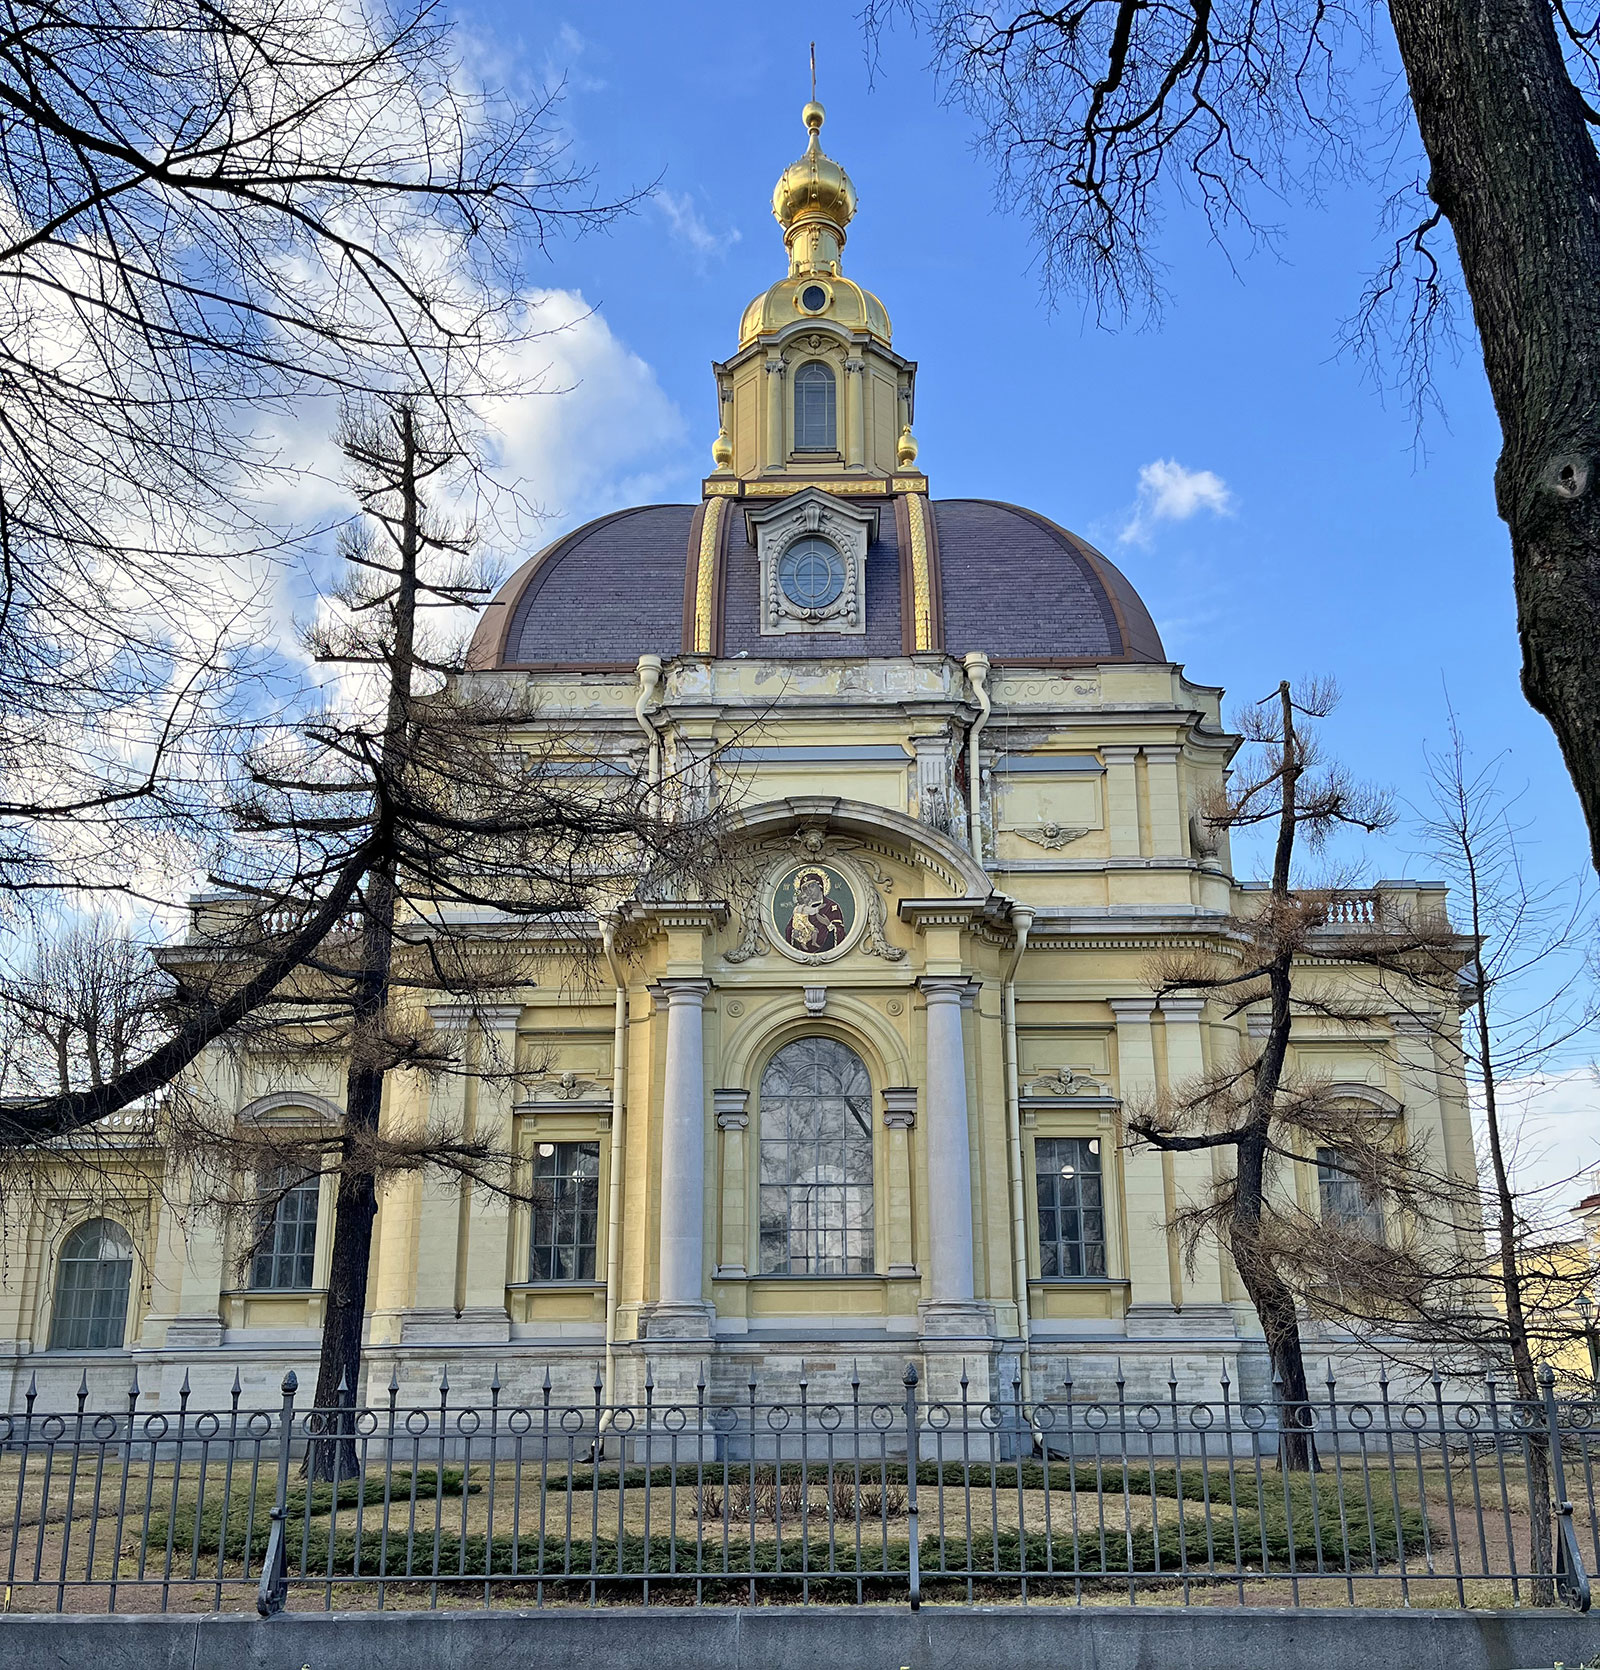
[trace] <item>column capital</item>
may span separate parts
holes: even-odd
[[[1145,756],[1148,761],[1162,763],[1173,763],[1184,753],[1182,744],[1166,743],[1142,745]]]
[[[1161,1012],[1170,1020],[1178,1020],[1188,1023],[1198,1023],[1206,1006],[1207,1000],[1203,997],[1163,995],[1158,1002]]]
[[[742,1087],[714,1089],[712,1093],[716,1122],[719,1129],[741,1131],[749,1127],[748,1104],[750,1092]]]
[[[1394,1032],[1401,1036],[1426,1037],[1434,1036],[1439,1030],[1438,1026],[1426,1016],[1404,1011],[1390,1012],[1387,1018]]]
[[[964,975],[954,976],[920,976],[916,983],[928,1002],[967,1002],[969,992],[975,994],[980,983]]]
[[[427,1006],[428,1015],[434,1027],[443,1030],[463,1030],[475,1019],[484,1031],[514,1031],[519,1024],[523,1009],[523,1004],[475,1005],[464,1003],[435,1003]]]
[[[915,1126],[919,1091],[915,1086],[885,1087],[881,1093],[884,1108],[883,1121],[886,1128],[909,1130]]]
[[[1106,764],[1131,764],[1139,753],[1139,744],[1106,744],[1101,746],[1100,753]]]
[[[709,979],[689,977],[665,977],[647,987],[649,994],[658,1002],[665,1000],[670,1003],[689,1003],[700,1006],[713,988],[713,982]]]
[[[1148,1024],[1156,1008],[1158,1000],[1153,996],[1127,996],[1106,999],[1119,1024],[1124,1022]]]

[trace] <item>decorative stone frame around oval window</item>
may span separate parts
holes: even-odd
[[[877,535],[878,509],[848,504],[818,488],[809,487],[787,499],[745,512],[749,539],[757,551],[760,573],[762,635],[781,635],[799,632],[860,636],[866,634],[865,569],[868,548]],[[784,554],[800,540],[821,537],[838,553],[842,566],[842,582],[836,595],[820,607],[808,608],[791,596],[784,586],[780,569]]]

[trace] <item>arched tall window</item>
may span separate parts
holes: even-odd
[[[52,1350],[84,1350],[117,1349],[123,1346],[135,1251],[127,1232],[110,1220],[98,1219],[81,1224],[67,1236],[58,1255],[55,1298],[48,1348]]]
[[[299,1178],[282,1168],[273,1185],[273,1198],[263,1207],[257,1226],[257,1239],[252,1258],[251,1287],[258,1290],[277,1291],[309,1290],[313,1287],[320,1180],[315,1176]]]
[[[760,1267],[763,1273],[802,1275],[872,1274],[873,1268],[873,1153],[870,1079],[862,1060],[842,1042],[813,1036],[780,1048],[766,1067],[760,1086]]]
[[[834,373],[824,364],[812,360],[800,367],[794,378],[795,451],[836,451],[836,389]]]

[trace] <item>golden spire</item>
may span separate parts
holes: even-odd
[[[819,137],[826,113],[815,97],[815,47],[812,51],[813,98],[803,107],[802,118],[810,138],[805,154],[783,172],[773,192],[773,212],[781,227],[790,256],[790,275],[823,274],[838,276],[847,227],[857,208],[856,190],[844,170],[822,151]]]

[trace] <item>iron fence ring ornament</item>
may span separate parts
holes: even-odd
[[[466,1437],[470,1437],[476,1434],[481,1426],[481,1416],[477,1410],[469,1408],[458,1412],[456,1419],[456,1429],[459,1434]]]
[[[942,1432],[949,1426],[952,1416],[949,1406],[943,1403],[929,1404],[926,1413],[926,1424],[933,1430]]]
[[[1481,1413],[1475,1404],[1462,1404],[1456,1410],[1455,1421],[1458,1426],[1465,1430],[1475,1430],[1481,1423]]]
[[[40,1436],[47,1441],[52,1442],[64,1436],[66,1429],[65,1419],[59,1415],[52,1414],[45,1417],[40,1426]]]
[[[614,1430],[621,1432],[631,1432],[637,1424],[637,1416],[633,1408],[623,1407],[613,1407],[611,1424]]]
[[[686,1409],[680,1405],[674,1405],[668,1407],[662,1414],[662,1425],[667,1431],[675,1433],[683,1431],[688,1423],[688,1415]]]
[[[91,1435],[102,1440],[113,1438],[116,1434],[119,1424],[115,1416],[103,1413],[95,1418],[91,1426]],[[10,1440],[13,1428],[11,1420],[9,1416],[3,1417],[5,1421],[4,1433],[0,1433],[0,1441]]]
[[[269,1435],[273,1428],[273,1418],[267,1411],[257,1410],[250,1413],[246,1419],[245,1430],[247,1436],[260,1439]]]
[[[404,1423],[405,1429],[410,1435],[417,1436],[425,1434],[431,1429],[432,1422],[430,1413],[424,1409],[413,1408],[407,1412]]]
[[[586,1424],[587,1412],[574,1406],[562,1410],[559,1419],[560,1430],[570,1435],[580,1433]]]
[[[518,1406],[509,1412],[507,1419],[507,1428],[513,1435],[520,1436],[527,1434],[533,1426],[533,1415],[531,1410],[524,1406]]]
[[[1269,1416],[1266,1407],[1259,1403],[1252,1402],[1240,1404],[1241,1418],[1248,1429],[1255,1432],[1261,1432],[1268,1424]]]
[[[788,1408],[783,1405],[774,1405],[769,1408],[766,1414],[766,1421],[770,1429],[777,1431],[786,1430],[790,1424],[791,1417]]]
[[[194,1423],[194,1436],[200,1439],[207,1440],[215,1437],[220,1431],[220,1417],[213,1412],[207,1411],[197,1416]]]
[[[166,1436],[170,1428],[170,1422],[164,1414],[156,1413],[144,1417],[143,1424],[144,1437],[157,1442]]]
[[[738,1411],[728,1406],[716,1406],[712,1411],[712,1424],[715,1430],[722,1433],[730,1433],[737,1429],[739,1422]]]
[[[1189,1421],[1192,1428],[1201,1431],[1209,1430],[1213,1426],[1215,1419],[1214,1411],[1209,1404],[1200,1404],[1192,1407],[1189,1414]]]
[[[354,1423],[354,1429],[360,1436],[369,1437],[377,1432],[379,1421],[378,1412],[371,1409],[364,1409],[357,1412]]]
[[[1006,1407],[993,1402],[987,1402],[982,1406],[979,1416],[979,1426],[988,1431],[997,1431],[1005,1423]]]
[[[1346,1415],[1347,1424],[1354,1430],[1364,1432],[1371,1428],[1374,1418],[1374,1413],[1370,1405],[1362,1402],[1347,1406]]]
[[[1095,1403],[1087,1406],[1084,1411],[1084,1425],[1093,1431],[1099,1432],[1105,1429],[1109,1423],[1109,1411],[1103,1404]]]
[[[1034,1406],[1031,1412],[1031,1424],[1039,1430],[1045,1431],[1053,1430],[1056,1424],[1056,1413],[1054,1407],[1047,1403]]]
[[[871,1425],[880,1431],[885,1431],[893,1424],[896,1417],[896,1411],[892,1406],[881,1403],[874,1406],[869,1417]]]
[[[830,1432],[837,1431],[842,1424],[843,1412],[839,1405],[830,1403],[820,1406],[817,1412],[817,1423],[824,1430]]]
[[[1412,1432],[1420,1432],[1428,1425],[1428,1410],[1418,1402],[1410,1402],[1405,1405],[1401,1413],[1402,1423]]]
[[[1140,1405],[1136,1413],[1136,1424],[1147,1433],[1152,1433],[1160,1429],[1162,1411],[1158,1405],[1146,1402]]]

